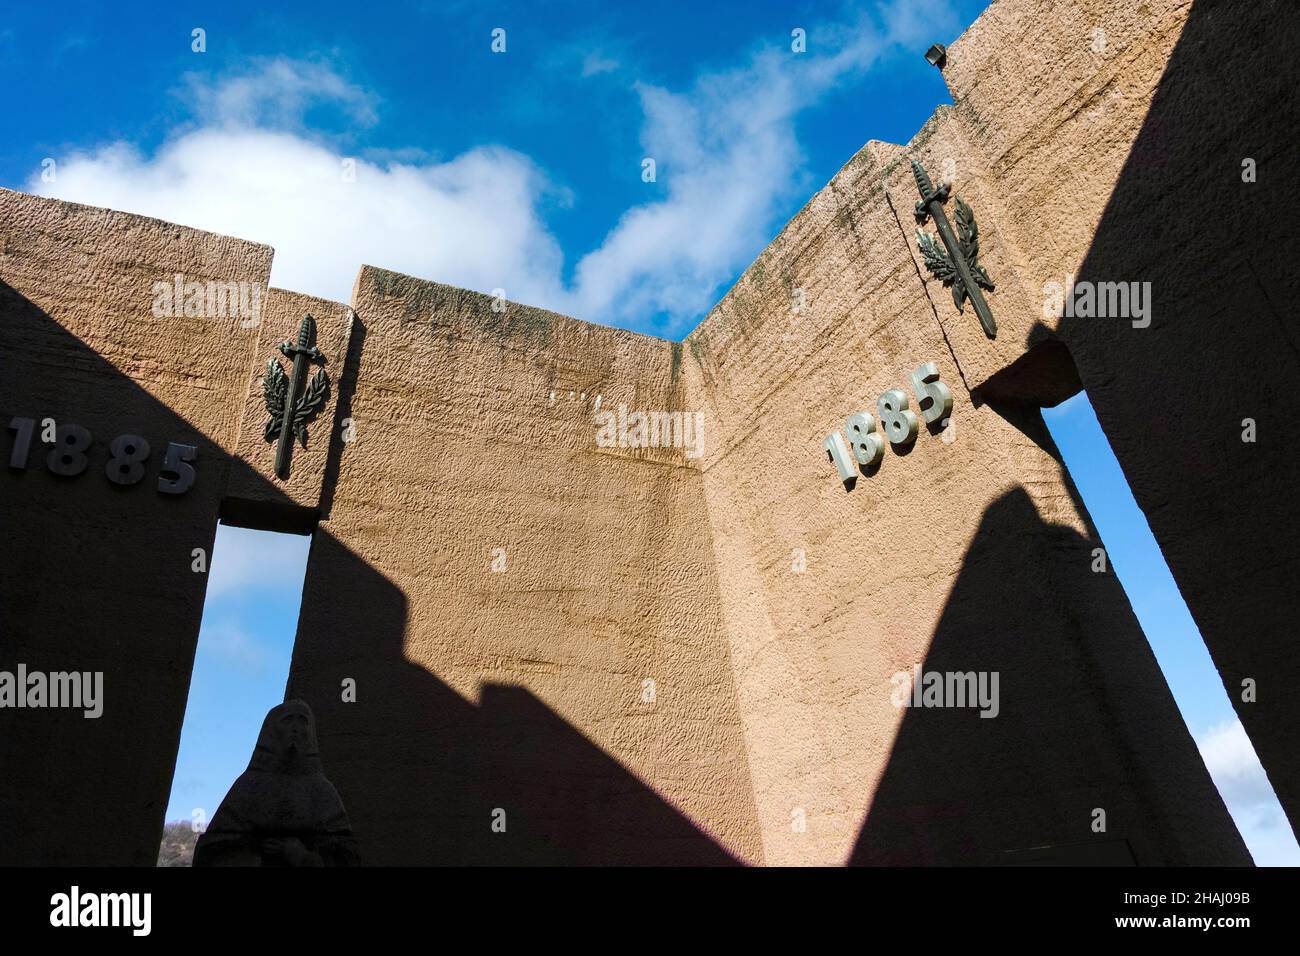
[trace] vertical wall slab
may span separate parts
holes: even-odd
[[[0,708],[0,862],[8,864],[154,864],[173,769],[207,576],[192,570],[196,548],[209,558],[259,329],[245,317],[186,317],[183,307],[168,316],[154,283],[244,283],[264,298],[272,254],[269,247],[135,216],[0,190],[0,417],[33,419],[37,430],[25,459],[14,462],[15,430],[0,439],[5,464],[0,490],[0,671],[103,672],[102,716],[88,720],[81,710]],[[65,477],[51,472],[39,431],[45,418],[86,429],[92,437],[81,473]],[[123,486],[108,480],[113,439],[126,433],[143,437],[151,449],[140,481]],[[159,492],[160,468],[171,441],[197,447],[196,480],[184,495]]]
[[[1075,496],[1037,411],[977,405],[963,382],[911,253],[913,225],[901,221],[888,194],[900,149],[876,143],[862,151],[804,208],[687,341],[688,402],[705,408],[711,427],[703,466],[723,607],[768,863],[997,863],[1018,860],[1017,851],[1051,844],[1078,858],[1154,863],[1240,863],[1250,861],[1177,711],[1118,582],[1090,571],[1096,533]],[[909,374],[928,360],[936,363],[955,400],[948,429],[921,430],[913,447],[886,450],[882,464],[846,491],[821,444],[856,411],[878,419],[877,398],[893,387],[914,395]],[[999,675],[997,716],[981,717],[978,708],[899,708],[897,677],[921,671]],[[1108,815],[1105,834],[1091,829],[1098,807]]]
[[[229,523],[296,532],[311,532],[322,511],[326,510],[346,437],[339,409],[346,409],[355,377],[354,328],[350,306],[281,289],[270,289],[263,312],[259,351],[246,373],[247,388],[237,446],[238,466],[232,473],[222,517]],[[268,360],[277,362],[287,377],[292,375],[293,361],[280,351],[280,344],[298,341],[302,319],[310,314],[317,329],[313,343],[322,353],[323,361],[309,364],[308,381],[323,369],[328,390],[326,400],[306,424],[305,441],[294,435],[287,479],[280,478],[275,471],[279,432],[267,441],[268,412],[264,384]]]
[[[374,863],[606,862],[715,863],[762,859],[729,661],[717,613],[717,589],[698,470],[682,448],[602,447],[598,413],[681,409],[680,346],[559,316],[472,293],[367,267],[359,275],[353,304],[364,332],[350,413],[356,434],[343,451],[330,512],[314,538],[289,686],[317,711],[326,766],[346,800],[366,861]],[[343,699],[346,681],[354,682],[356,702]]]
[[[943,146],[924,145],[933,167],[957,141],[974,159],[975,182],[958,183],[990,206],[1016,269],[1002,271],[994,310],[1002,326],[997,343],[982,342],[950,307],[937,307],[968,383],[985,394],[1053,403],[1068,394],[1044,389],[1044,371],[1060,362],[1052,344],[1063,343],[1193,616],[1293,828],[1300,824],[1300,700],[1290,691],[1300,680],[1293,625],[1300,613],[1300,553],[1293,544],[1300,517],[1296,422],[1300,420],[1300,339],[1286,307],[1298,278],[1295,210],[1284,201],[1297,168],[1293,119],[1300,29],[1290,5],[1274,2],[1238,5],[1162,0],[1136,4],[1000,0],[952,45],[944,72],[955,101]],[[1063,314],[1062,287],[1072,280],[1107,302],[1109,314]],[[1141,283],[1147,314],[1113,314],[1130,283]],[[1025,23],[1053,25],[1026,36]]]

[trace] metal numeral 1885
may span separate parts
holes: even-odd
[[[836,430],[827,436],[823,446],[836,467],[841,480],[846,482],[857,477],[854,461],[865,467],[874,466],[882,460],[886,436],[893,445],[906,446],[915,442],[919,424],[917,416],[909,407],[908,397],[902,389],[892,388],[879,397],[876,409],[885,436],[877,432],[876,421],[868,412],[859,412],[847,417],[843,435]],[[949,417],[953,401],[950,389],[939,380],[940,374],[936,363],[926,362],[913,371],[911,379],[921,416],[928,425]]]
[[[46,454],[46,467],[51,473],[65,477],[81,475],[90,465],[89,452],[93,441],[90,431],[79,424],[65,423],[57,426],[50,424],[54,430],[52,446]],[[115,437],[109,445],[110,457],[104,467],[106,478],[115,484],[128,486],[138,484],[145,476],[145,463],[151,455],[150,442],[138,435],[124,434]],[[177,495],[186,493],[194,484],[197,476],[194,464],[198,456],[198,448],[192,445],[170,442],[163,456],[157,481],[158,493]],[[36,423],[32,418],[14,417],[8,426],[14,437],[8,464],[10,469],[25,470],[28,466]]]

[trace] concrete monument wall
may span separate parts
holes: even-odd
[[[0,864],[154,864],[189,684],[207,577],[193,570],[195,548],[210,558],[218,514],[228,480],[249,368],[257,361],[258,328],[244,328],[241,319],[154,315],[155,282],[243,282],[265,290],[273,252],[269,247],[140,217],[4,191],[0,193],[0,417],[31,419],[36,425],[26,458],[15,468],[16,431],[4,435],[5,472],[0,475],[0,671],[102,673],[102,714],[87,719],[84,709],[0,709]],[[141,479],[121,486],[107,478],[115,437],[130,434],[144,438],[151,448]],[[159,492],[160,467],[170,441],[196,447],[194,487],[177,495]],[[46,418],[53,419],[68,455],[63,475],[52,473],[41,433]],[[73,425],[87,429],[91,444],[81,451]]]
[[[1017,861],[1015,852],[1051,844],[1081,855],[1130,851],[1138,863],[1233,863],[1245,858],[1116,578],[1092,572],[1097,538],[1035,406],[976,404],[951,358],[935,308],[951,298],[938,284],[921,284],[910,256],[912,224],[901,228],[887,191],[897,173],[912,177],[899,149],[872,143],[808,204],[688,340],[687,392],[715,423],[704,460],[704,485],[765,850],[768,863],[996,863]],[[910,391],[912,370],[935,360],[955,399],[947,427],[923,428],[911,450],[886,450],[881,464],[846,493],[821,449],[822,438],[894,386]],[[891,678],[919,666],[922,672],[998,674],[1001,707],[993,719],[969,709],[896,708]],[[1107,811],[1106,838],[1090,829],[1097,807]],[[1001,258],[990,236],[989,269]]]
[[[988,176],[981,202],[1001,201],[993,218],[1001,224],[1011,268],[999,270],[1033,308],[1000,311],[1004,330],[993,347],[942,301],[938,311],[967,381],[989,393],[1053,400],[1051,381],[1063,380],[1054,343],[1063,343],[1202,635],[1293,828],[1300,829],[1300,701],[1291,691],[1300,681],[1293,631],[1300,609],[1300,552],[1293,543],[1300,520],[1300,467],[1294,446],[1300,413],[1300,340],[1285,305],[1299,278],[1295,205],[1285,199],[1296,169],[1295,93],[1300,77],[1293,52],[1300,40],[1294,7],[1280,2],[1003,2],[996,3],[951,47],[945,75],[953,94],[951,149],[970,156],[974,177]],[[1144,320],[1044,313],[1045,286],[1068,277],[1081,284],[1149,282],[1150,311]],[[946,148],[930,147],[926,161],[937,167]],[[1026,36],[1026,23],[1051,25]]]
[[[870,142],[797,215],[684,343],[671,343],[364,266],[349,305],[267,288],[271,249],[125,214],[0,191],[0,415],[34,422],[27,456],[17,453],[23,422],[7,433],[0,496],[0,669],[103,671],[103,712],[0,709],[0,863],[151,863],[157,849],[207,578],[192,563],[223,521],[313,534],[288,693],[314,708],[325,767],[347,806],[364,861],[375,863],[1249,863],[1113,573],[1093,572],[1099,541],[1038,412],[1085,387],[1292,821],[1300,798],[1288,623],[1295,619],[1295,463],[1285,428],[1297,419],[1295,341],[1278,309],[1295,268],[1254,239],[1266,223],[1285,248],[1295,217],[1276,217],[1292,27],[1275,4],[1141,2],[998,0],[949,50],[944,72],[954,94],[906,147]],[[991,341],[928,273],[916,246],[910,156],[953,187],[975,212],[998,333]],[[893,387],[912,395],[911,371],[933,361],[954,399],[952,413],[846,485],[827,459],[822,440]],[[332,389],[284,481],[274,474],[260,377],[306,311],[315,317]],[[1150,320],[1052,314],[1048,288],[1065,280],[1151,283]],[[970,708],[898,707],[900,673],[998,675],[997,717]],[[257,318],[158,313],[154,284],[176,277],[257,291]],[[39,431],[46,416],[92,434],[81,473],[77,431],[52,469]],[[196,481],[181,495],[166,459],[172,442],[197,448]],[[677,423],[676,438],[637,436],[637,414]],[[120,434],[149,440],[143,475],[132,467]],[[1259,181],[1242,182],[1243,158],[1258,162]],[[1242,680],[1258,682],[1257,700],[1242,701]]]
[[[313,701],[331,774],[342,791],[366,860],[378,862],[725,862],[762,856],[727,647],[720,630],[717,584],[698,469],[687,466],[686,449],[600,447],[592,421],[599,410],[680,408],[681,346],[556,315],[489,297],[365,266],[354,290],[354,306],[364,327],[350,412],[357,431],[343,454],[330,511],[313,541],[289,692]],[[356,680],[357,702],[344,702],[340,687]]]

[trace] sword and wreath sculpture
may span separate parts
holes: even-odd
[[[305,448],[307,437],[307,425],[324,406],[329,396],[329,380],[324,368],[319,368],[303,389],[302,384],[311,363],[325,364],[325,355],[314,345],[315,325],[313,317],[308,313],[301,321],[297,342],[287,341],[279,345],[279,351],[293,363],[288,375],[278,360],[270,357],[262,382],[266,409],[269,415],[264,432],[265,441],[272,442],[278,437],[275,471],[281,479],[287,479],[293,438],[295,434]]]
[[[980,289],[994,291],[994,284],[984,267],[979,264],[979,240],[978,227],[970,207],[959,197],[955,197],[957,234],[954,234],[943,207],[950,194],[950,186],[945,184],[935,188],[926,172],[915,159],[911,165],[921,199],[915,205],[915,218],[920,226],[933,216],[942,245],[930,234],[917,229],[916,240],[927,270],[947,288],[951,288],[954,304],[959,312],[964,312],[965,301],[969,298],[987,336],[991,339],[996,336],[996,324]]]

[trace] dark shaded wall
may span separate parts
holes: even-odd
[[[287,695],[313,701],[328,774],[342,795],[367,865],[735,865],[738,861],[656,792],[524,687],[485,683],[476,701],[467,699],[433,672],[408,659],[409,607],[402,590],[321,529],[313,541],[300,633]],[[344,702],[343,679],[356,681],[357,699]],[[326,596],[346,580],[346,596],[333,602]]]
[[[1049,862],[1056,865],[1244,865],[1251,861],[1204,769],[1115,576],[1094,573],[1086,560],[1099,540],[1084,510],[1086,534],[1043,520],[1026,490],[1014,489],[989,505],[965,554],[922,664],[923,671],[997,672],[1001,685],[998,717],[986,720],[973,710],[912,708],[907,709],[848,862],[852,865],[1012,865]],[[1059,462],[1059,456],[1036,410],[1003,409]]]
[[[999,342],[983,343],[970,334],[968,317],[944,313],[964,374],[979,393],[1053,403],[1084,387],[1293,827],[1300,825],[1300,700],[1291,692],[1300,680],[1294,623],[1300,615],[1300,519],[1298,429],[1300,418],[1300,335],[1287,303],[1297,284],[1296,180],[1300,26],[1293,3],[1154,2],[1121,9],[1100,3],[1010,3],[1003,0],[955,45],[945,74],[955,98],[954,118],[1018,269],[998,290]],[[1136,328],[1130,318],[1051,315],[1046,286],[1073,274],[1077,282],[1150,282],[1150,325]],[[1040,45],[1025,45],[1013,9],[1058,26]],[[1048,342],[1064,343],[1079,373],[1075,385],[1050,372],[1057,364]],[[1050,58],[1057,69],[1030,91],[1012,77]],[[1255,182],[1242,181],[1247,159],[1255,161]],[[1254,422],[1255,441],[1242,441],[1247,418]],[[1254,702],[1242,699],[1246,680],[1257,688]],[[1097,28],[1107,31],[1100,53],[1094,41]]]
[[[1092,403],[1294,829],[1300,832],[1300,661],[1295,626],[1300,617],[1300,332],[1291,303],[1300,280],[1295,183],[1300,170],[1300,73],[1295,66],[1300,33],[1294,4],[1195,4],[1078,275],[1083,280],[1133,279],[1152,283],[1153,313],[1150,328],[1107,329],[1097,319],[1064,319],[1057,332],[1069,345]],[[1243,159],[1257,162],[1257,182],[1242,182]],[[1242,441],[1248,418],[1254,423],[1255,441]],[[1245,681],[1255,684],[1255,701],[1245,700]]]
[[[6,427],[14,416],[35,418],[38,427],[26,469],[3,468],[0,481],[0,670],[103,672],[103,716],[87,720],[81,710],[0,708],[0,864],[154,864],[186,700],[207,575],[192,570],[194,548],[210,555],[257,330],[242,328],[238,320],[154,317],[152,285],[182,272],[188,281],[247,281],[265,286],[272,254],[267,247],[139,217],[0,191],[0,414]],[[84,473],[64,478],[49,472],[38,426],[45,417],[85,427],[93,436]],[[106,480],[110,441],[127,432],[144,437],[152,446],[143,481],[125,488]],[[197,445],[197,481],[187,494],[172,497],[157,492],[158,471],[168,442]],[[9,465],[15,434],[0,434],[0,453]]]

